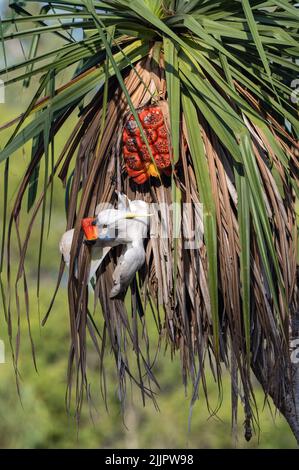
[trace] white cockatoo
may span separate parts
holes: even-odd
[[[118,209],[101,209],[100,204],[96,209],[96,218],[91,218],[83,219],[82,224],[86,238],[85,243],[91,245],[91,262],[89,280],[93,277],[99,267],[107,254],[113,246],[124,245],[113,275],[113,287],[109,296],[113,298],[124,292],[134,277],[135,273],[141,268],[145,261],[144,239],[147,235],[149,220],[149,207],[147,203],[141,200],[130,201],[124,194],[118,192]],[[65,262],[68,267],[70,260],[70,253],[74,230],[73,229],[66,232],[62,237],[59,246]]]

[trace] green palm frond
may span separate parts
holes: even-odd
[[[292,369],[289,357],[289,340],[294,336],[293,321],[298,311],[296,276],[297,236],[295,204],[298,196],[298,110],[292,99],[292,83],[298,76],[299,29],[298,24],[299,10],[294,1],[128,0],[93,1],[89,0],[55,0],[45,7],[43,1],[27,1],[24,7],[11,1],[12,17],[2,19],[0,32],[4,52],[8,41],[31,39],[29,56],[17,63],[3,61],[2,74],[7,86],[20,81],[32,91],[32,101],[26,112],[2,127],[11,130],[11,137],[0,150],[0,162],[6,164],[4,191],[4,223],[1,258],[1,284],[11,288],[10,260],[12,230],[17,232],[20,258],[16,286],[17,293],[21,279],[26,284],[25,259],[32,228],[41,210],[41,230],[38,273],[41,265],[47,213],[51,211],[53,180],[57,175],[66,187],[67,228],[75,228],[68,284],[71,337],[69,372],[69,399],[75,374],[77,413],[81,409],[84,393],[88,393],[86,373],[86,332],[90,334],[98,354],[101,373],[103,369],[104,336],[109,338],[118,371],[120,396],[124,397],[126,375],[136,382],[144,395],[154,399],[155,380],[147,337],[138,335],[141,326],[144,332],[152,314],[157,322],[158,334],[164,334],[173,351],[180,348],[184,381],[191,380],[196,399],[200,379],[207,399],[205,368],[210,361],[221,393],[221,366],[236,366],[242,387],[239,393],[245,412],[247,425],[254,421],[255,405],[251,374],[252,369],[266,392],[288,419],[283,397],[292,395]],[[142,198],[148,202],[190,204],[190,223],[195,232],[202,235],[202,243],[195,249],[185,249],[185,234],[180,226],[181,237],[175,240],[169,227],[169,239],[149,239],[147,245],[147,265],[130,288],[132,316],[124,300],[110,300],[111,276],[115,263],[113,256],[98,273],[94,292],[101,305],[105,324],[103,332],[99,332],[88,310],[88,289],[83,287],[87,276],[89,252],[82,242],[81,218],[94,215],[96,204],[103,201],[115,202],[115,189],[124,191],[131,199]],[[130,181],[122,163],[120,139],[125,118],[132,112],[138,121],[137,109],[150,103],[164,103],[169,122],[173,157],[173,177],[146,183],[141,188]],[[9,166],[14,164],[14,151],[32,142],[31,158],[9,216],[7,206]],[[55,138],[77,111],[76,123],[59,156],[55,152]],[[132,343],[139,371],[134,375],[126,353],[128,341]],[[18,223],[26,200],[29,216],[25,237]],[[10,301],[4,298],[12,343],[14,319]],[[170,220],[177,226],[176,213],[167,208]],[[197,212],[198,203],[203,205],[202,218]],[[42,50],[43,38],[52,38]],[[58,286],[62,275],[61,264]]]

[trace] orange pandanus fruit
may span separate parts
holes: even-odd
[[[165,126],[163,114],[161,110],[158,106],[148,106],[137,112],[143,129],[148,141],[156,166],[153,163],[149,152],[133,115],[130,115],[123,131],[123,154],[127,172],[129,176],[138,184],[142,184],[150,178],[150,176],[158,177],[160,172],[170,176],[171,174],[171,156],[169,147],[167,130]]]

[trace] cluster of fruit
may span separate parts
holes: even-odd
[[[148,180],[150,176],[157,177],[159,176],[158,172],[162,172],[167,175],[171,175],[171,159],[168,141],[168,134],[165,126],[164,119],[161,109],[157,106],[149,106],[138,112],[139,119],[149,144],[156,165],[154,165],[150,154],[135,120],[133,115],[130,116],[125,126],[123,133],[123,154],[127,172],[129,176],[138,184],[142,184]]]

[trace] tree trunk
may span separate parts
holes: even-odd
[[[280,410],[285,417],[291,428],[297,440],[299,446],[299,311],[297,311],[293,318],[291,330],[292,331],[290,348],[291,350],[292,376],[292,389],[291,393],[285,397],[285,403],[282,403]]]
[[[281,413],[283,414],[294,434],[299,446],[299,364],[295,364],[293,367],[293,385],[292,390],[293,392],[293,396],[291,395],[286,396],[285,401],[280,408]],[[299,355],[299,352],[296,353]]]
[[[280,381],[274,380],[272,372],[278,367],[276,363],[273,363],[262,366],[257,357],[256,361],[252,365],[253,372],[267,394],[272,398],[274,403],[277,408],[285,418],[289,425],[296,439],[299,447],[299,310],[293,315],[291,327],[290,350],[290,354],[291,372],[286,368]],[[282,391],[284,388],[285,392]]]

